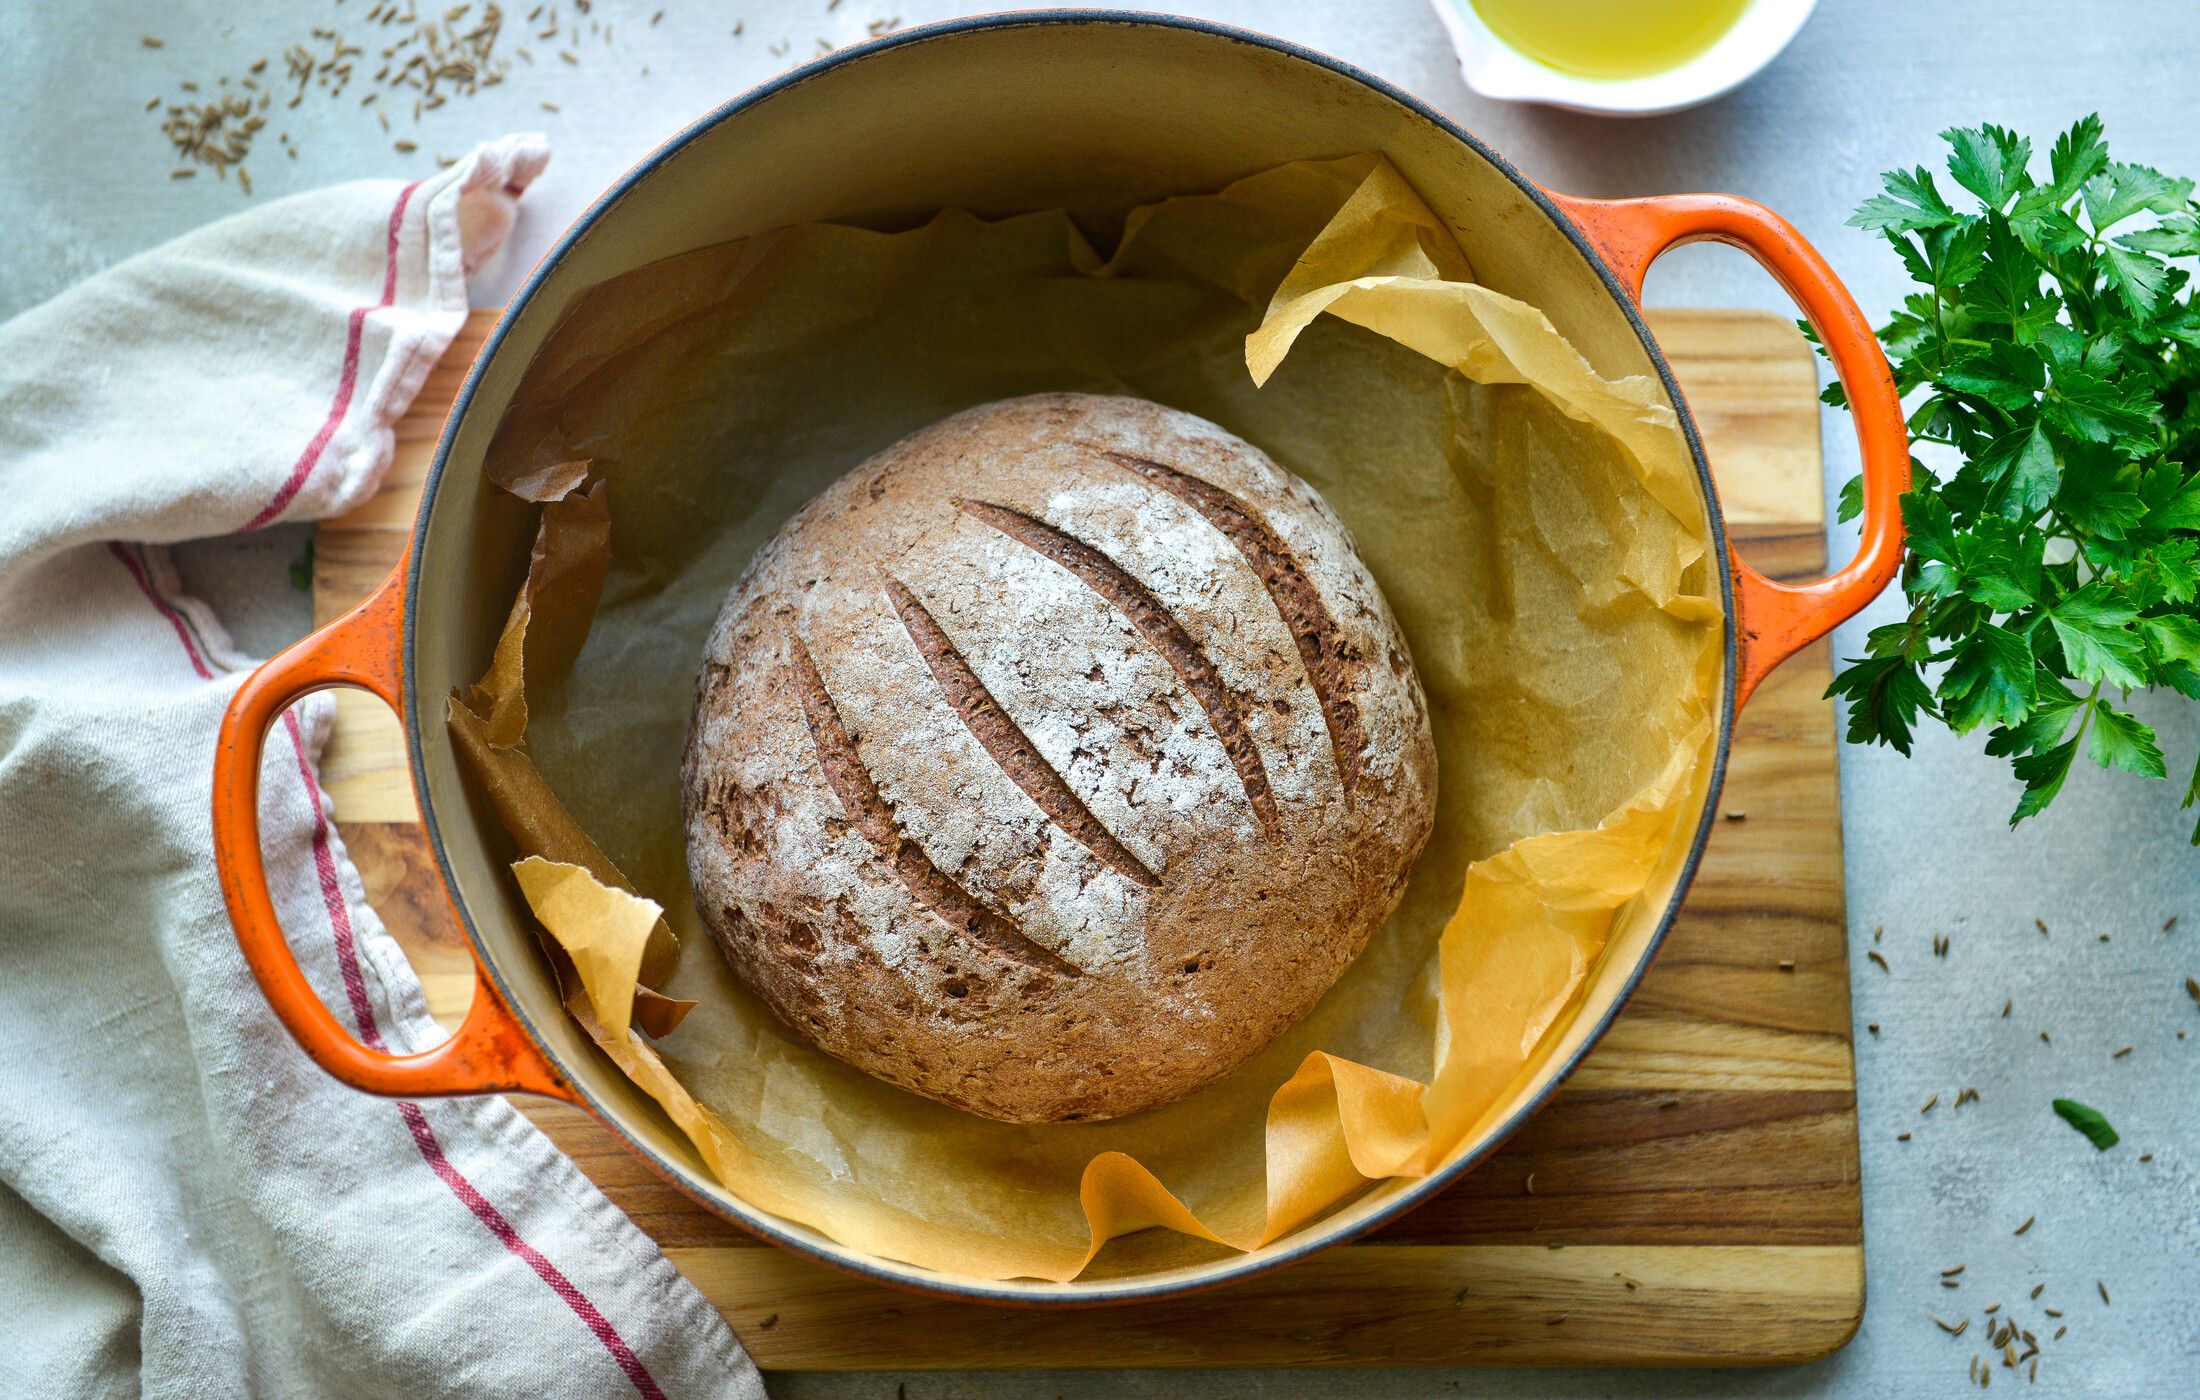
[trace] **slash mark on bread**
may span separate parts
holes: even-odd
[[[1079,976],[1081,970],[1024,934],[1012,921],[986,906],[934,864],[920,846],[903,832],[896,816],[861,759],[854,737],[848,732],[809,651],[799,639],[793,639],[792,650],[802,708],[823,773],[842,810],[870,843],[888,855],[900,879],[911,894],[937,917],[989,951],[1019,964],[1064,976]]]
[[[1301,565],[1266,520],[1231,493],[1152,459],[1106,449],[1090,449],[1188,504],[1231,541],[1252,568],[1291,633],[1320,706],[1335,758],[1345,802],[1348,810],[1364,774],[1367,739],[1356,704],[1348,696],[1359,671],[1359,660],[1349,654],[1341,632]]]
[[[1227,685],[1206,652],[1152,592],[1105,553],[1042,520],[1007,506],[959,498],[957,508],[1062,567],[1113,606],[1169,665],[1200,706],[1234,766],[1256,818],[1271,837],[1281,829],[1280,813],[1259,750],[1246,727],[1240,699]]]
[[[921,601],[903,583],[889,576],[884,581],[888,598],[951,708],[984,750],[1051,823],[1077,841],[1105,865],[1145,888],[1157,888],[1161,881],[1103,825],[1002,708]]]

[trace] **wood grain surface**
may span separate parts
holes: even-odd
[[[1482,1167],[1434,1200],[1358,1242],[1245,1284],[1160,1304],[1060,1312],[1012,1311],[920,1297],[857,1280],[762,1244],[686,1199],[580,1110],[536,1100],[516,1101],[712,1298],[766,1369],[832,1369],[1794,1362],[1840,1347],[1861,1320],[1864,1281],[1838,792],[1827,649],[1820,643],[1777,670],[1740,718],[1719,825],[1673,933],[1623,1016],[1548,1106]],[[1823,571],[1823,519],[1816,367],[1792,324],[1764,312],[1656,309],[1648,316],[1698,419],[1738,547],[1766,573],[1799,580]],[[322,766],[340,828],[373,902],[420,971],[436,1015],[455,1023],[473,984],[468,949],[437,891],[394,717],[370,697],[341,691],[338,727]],[[402,550],[445,411],[493,315],[478,311],[397,430],[397,460],[381,494],[320,530],[315,557],[315,619],[327,621],[376,585]]]

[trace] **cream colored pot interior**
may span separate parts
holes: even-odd
[[[521,374],[553,328],[588,288],[657,259],[805,220],[905,228],[948,206],[995,214],[1062,206],[1104,237],[1130,206],[1172,194],[1202,192],[1289,160],[1382,151],[1450,226],[1482,282],[1538,306],[1606,377],[1656,373],[1631,320],[1561,227],[1502,171],[1445,130],[1385,95],[1309,59],[1215,33],[1155,23],[1036,21],[942,32],[859,55],[765,95],[662,157],[545,270],[484,369],[452,437],[418,551],[411,665],[424,796],[465,909],[516,1005],[581,1087],[696,1193],[753,1216],[712,1182],[683,1136],[590,1046],[563,1013],[509,879],[501,830],[463,783],[442,725],[442,696],[478,676],[525,566],[533,509],[486,487],[479,466]],[[1075,1284],[982,1284],[986,1294],[1041,1297],[1119,1291],[1133,1274],[1142,1287],[1204,1282],[1353,1229],[1417,1183],[1393,1182],[1251,1256],[1119,1247]],[[1598,1026],[1643,962],[1700,822],[1691,819],[1632,917],[1621,921],[1578,1015],[1546,1046],[1515,1101],[1530,1104]],[[778,1226],[820,1252],[932,1287],[956,1281],[856,1255],[804,1229]]]

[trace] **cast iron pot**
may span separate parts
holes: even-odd
[[[1151,1299],[1261,1273],[1368,1230],[1445,1187],[1531,1115],[1609,1027],[1670,927],[1711,828],[1737,710],[1771,668],[1860,609],[1897,570],[1908,447],[1897,391],[1866,320],[1822,259],[1783,219],[1752,202],[1717,194],[1588,201],[1547,192],[1427,105],[1333,59],[1272,39],[1193,20],[1059,11],[960,21],[895,34],[790,72],[711,113],[638,166],[587,211],[536,269],[481,350],[445,426],[406,558],[368,601],[262,666],[238,689],[222,724],[214,771],[214,842],[223,888],[245,957],[289,1032],[331,1074],[365,1091],[408,1098],[521,1091],[582,1105],[697,1201],[789,1249],[879,1280],[983,1301],[1059,1304]],[[489,441],[528,363],[586,289],[658,258],[807,220],[902,228],[942,207],[1001,213],[1056,207],[1099,213],[1222,184],[1292,159],[1383,151],[1454,232],[1482,282],[1540,307],[1605,376],[1656,375],[1693,452],[1727,622],[1715,756],[1694,786],[1694,812],[1640,901],[1662,915],[1623,921],[1566,1022],[1490,1130],[1461,1144],[1444,1168],[1422,1179],[1390,1181],[1257,1251],[1219,1259],[1144,1250],[1068,1284],[955,1278],[867,1255],[751,1206],[720,1187],[667,1119],[588,1043],[566,1015],[500,856],[502,833],[469,798],[443,725],[444,695],[480,671],[527,556],[532,515],[487,486],[481,471]],[[419,808],[456,912],[473,942],[478,984],[466,1021],[445,1045],[398,1057],[363,1046],[318,999],[287,948],[264,881],[255,801],[263,738],[283,709],[308,691],[360,686],[397,708],[407,733]],[[1866,480],[1861,552],[1835,575],[1802,587],[1771,581],[1732,554],[1694,422],[1637,308],[1644,270],[1666,248],[1704,239],[1745,249],[1786,287],[1824,340],[1852,402]]]

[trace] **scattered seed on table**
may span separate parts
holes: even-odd
[[[2028,1217],[2013,1233],[2018,1236],[2025,1234],[2033,1224],[2036,1219],[2036,1215]],[[2036,1299],[2044,1284],[2035,1289],[2032,1296]]]
[[[1940,1282],[1942,1287],[1949,1289],[1955,1289],[1961,1286],[1959,1280],[1947,1278],[1943,1278]]]
[[[1875,943],[1880,942],[1882,938],[1884,930],[1884,924],[1875,926],[1873,937]]]
[[[2119,1049],[2112,1054],[2112,1059],[2120,1059],[2132,1053],[2134,1046],[2128,1045]]]
[[[1957,1265],[1940,1271],[1942,1278],[1953,1277],[1962,1274],[1967,1266],[1963,1264]]]
[[[1779,970],[1791,973],[1795,971],[1796,965],[1794,959],[1782,959],[1777,963]]]
[[[2153,1152],[2149,1152],[2140,1155],[2138,1160],[2143,1163],[2152,1161],[2154,1156]]]
[[[1867,1023],[1867,1029],[1869,1033],[1875,1036],[1880,1035],[1880,1023],[1877,1022]]]
[[[1919,1110],[1921,1114],[1932,1110],[1937,1104],[1939,1097],[1936,1092],[1925,1101]]]
[[[2097,1280],[2097,1288],[2104,1304],[2107,1305],[2111,1303],[2109,1292],[2105,1286],[2105,1282]]]
[[[417,150],[417,143],[407,140],[399,140],[393,143],[394,149],[399,153],[411,153]]]
[[[2013,1006],[2013,998],[2005,999],[2005,1004],[2000,1016],[2005,1020],[2010,1017]]]
[[[2060,1318],[2064,1315],[2060,1310],[2053,1308],[2044,1308],[2043,1311],[2046,1316],[2053,1318]]]
[[[2051,1039],[2048,1032],[2042,1030],[2039,1035],[2042,1042],[2051,1045]]]
[[[540,103],[541,108],[547,112],[556,113],[561,111],[561,107],[557,103],[545,100]]]
[[[1724,819],[1730,822],[1739,822],[1746,821],[1748,816],[1747,811],[1737,810],[1729,810],[1724,813]]]
[[[1998,1302],[1983,1309],[1984,1314],[1990,1316],[1996,1313],[2001,1308],[2002,1304]]]
[[[1896,1135],[1897,1142],[1909,1142],[1912,1138],[1911,1132],[1903,1132]]]
[[[1936,1315],[1927,1314],[1942,1330],[1951,1335],[1960,1335],[1968,1328],[1970,1319],[1966,1318],[1959,1323],[1952,1324]]]
[[[2050,1340],[2060,1340],[2067,1332],[2067,1325],[2063,1325],[2058,1327]]]
[[[2049,936],[2049,930],[2047,925],[2039,918],[2035,916],[2034,922],[2039,932],[2044,936]]]
[[[164,42],[161,38],[150,35],[142,35],[141,40],[142,46],[151,49],[159,49],[164,46]]]
[[[1868,955],[1869,959],[1881,967],[1882,971],[1891,971],[1886,959],[1876,950],[1869,950]]]

